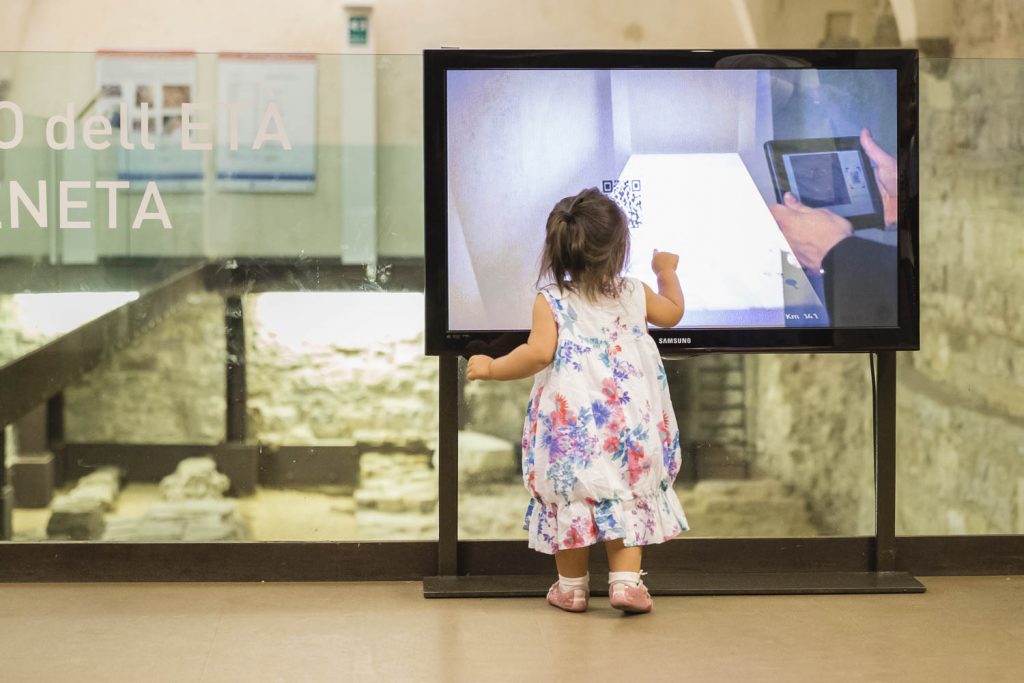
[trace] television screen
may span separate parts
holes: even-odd
[[[655,249],[679,254],[678,274],[685,299],[685,314],[675,328],[650,330],[665,353],[690,350],[876,350],[917,346],[916,52],[912,51],[820,51],[749,53],[733,51],[623,52],[427,51],[425,59],[427,352],[465,352],[521,342],[528,331],[548,213],[557,200],[593,186],[619,204],[629,221],[630,255],[625,274],[658,288],[649,260]]]

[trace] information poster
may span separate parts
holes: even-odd
[[[314,192],[316,176],[316,56],[311,54],[276,54],[220,53],[218,64],[218,120],[216,154],[216,180],[218,189],[234,191],[272,192]]]
[[[96,76],[100,95],[95,109],[110,120],[114,135],[128,144],[118,145],[118,180],[129,180],[131,191],[142,191],[149,181],[159,181],[161,191],[182,192],[201,191],[203,178],[202,150],[182,149],[183,103],[194,103],[196,91],[196,58],[194,52],[146,52],[98,51],[96,62]]]

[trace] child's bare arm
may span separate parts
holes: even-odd
[[[682,317],[685,309],[685,304],[683,295],[676,271],[678,263],[678,256],[668,252],[656,252],[652,259],[652,268],[656,274],[658,283],[658,293],[653,292],[650,287],[645,284],[646,307],[648,320],[655,325],[661,327],[670,327],[676,325]]]
[[[551,363],[554,356],[557,340],[557,328],[553,314],[547,303],[543,294],[538,293],[534,303],[531,330],[528,340],[509,353],[496,359],[483,355],[470,356],[467,367],[467,379],[472,380],[508,380],[525,378],[535,374]]]

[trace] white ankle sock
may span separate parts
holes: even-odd
[[[637,586],[640,581],[640,572],[609,572],[608,576],[609,584],[616,581],[621,581],[626,582],[633,586]]]
[[[559,590],[563,591],[563,592],[576,589],[588,590],[589,584],[589,572],[581,577],[566,577],[559,574]]]

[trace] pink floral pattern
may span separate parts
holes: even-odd
[[[647,332],[644,289],[639,281],[627,279],[619,296],[594,303],[568,292],[561,294],[553,286],[543,290],[559,327],[555,360],[536,376],[524,420],[523,443],[523,481],[531,496],[522,527],[529,532],[529,546],[547,554],[619,538],[628,546],[664,542],[689,529],[683,509],[672,487],[681,463],[680,441],[663,366],[656,345]]]

